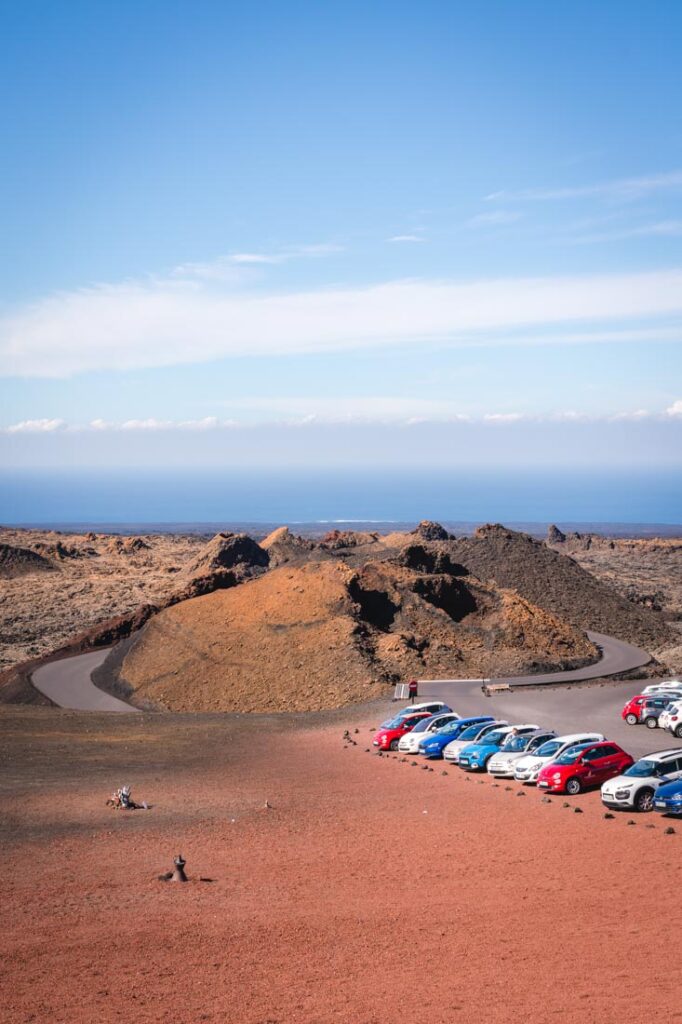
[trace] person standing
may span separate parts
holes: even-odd
[[[411,704],[414,704],[415,700],[418,695],[418,681],[413,679],[409,682],[408,687],[408,692]]]

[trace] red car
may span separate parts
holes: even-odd
[[[383,725],[374,735],[373,744],[381,750],[397,750],[400,738],[410,732],[420,720],[432,717],[431,712],[418,712],[402,717],[398,716]]]
[[[621,716],[628,724],[635,725],[639,723],[641,709],[644,702],[652,696],[652,694],[644,695],[640,694],[633,697],[626,703],[622,711]]]
[[[538,776],[538,787],[547,791],[574,795],[589,787],[599,786],[604,782],[622,773],[634,763],[633,758],[613,742],[605,741],[597,743],[586,743],[569,748],[553,762],[542,768]]]

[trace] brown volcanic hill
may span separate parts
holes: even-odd
[[[595,659],[596,651],[583,634],[513,593],[468,577],[418,571],[392,561],[371,561],[358,572],[342,561],[325,560],[282,566],[241,585],[178,604],[151,618],[124,654],[117,679],[139,699],[173,710],[274,711],[332,708],[386,694],[388,685],[411,676],[481,676],[539,668],[567,667]]]
[[[315,549],[316,545],[311,541],[295,535],[291,533],[288,527],[282,526],[271,532],[267,537],[260,541],[260,547],[268,553],[270,567],[274,568],[279,565],[308,558]]]
[[[36,572],[44,572],[55,571],[55,566],[47,559],[37,552],[25,548],[13,546],[5,543],[0,543],[0,578],[10,579]]]
[[[199,554],[187,567],[186,574],[193,577],[207,576],[214,571],[239,568],[243,575],[248,575],[250,571],[268,567],[269,561],[268,553],[247,534],[219,533],[212,538],[202,549]]]
[[[530,601],[576,627],[605,633],[652,650],[671,642],[672,633],[664,618],[653,610],[635,605],[580,566],[577,562],[529,536],[495,524],[479,528],[473,537],[461,539],[444,545],[454,559],[466,566],[470,572],[485,580],[494,580],[501,586],[511,588]]]

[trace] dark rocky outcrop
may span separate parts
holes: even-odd
[[[287,526],[282,526],[270,533],[267,537],[260,541],[260,547],[268,553],[269,559],[269,564],[271,568],[290,562],[296,562],[309,557],[316,547],[313,541],[292,534]]]
[[[577,564],[574,560],[526,534],[511,530],[499,524],[488,524],[479,528],[472,537],[461,539],[446,545],[452,558],[482,580],[493,580],[501,586],[512,589],[531,602],[578,628],[604,633],[638,645],[648,650],[654,650],[672,642],[675,638],[662,615],[651,609],[634,604]]]
[[[14,546],[0,542],[0,578],[13,578],[36,572],[44,572],[55,571],[55,567],[51,562],[38,552],[25,548]]]
[[[425,520],[420,522],[416,528],[411,533],[422,540],[429,541],[444,541],[454,539],[443,526],[438,523],[429,520]]]
[[[547,543],[551,545],[560,544],[564,543],[566,540],[566,534],[561,531],[555,524],[549,524],[547,532]]]
[[[185,573],[191,577],[205,577],[219,571],[232,569],[237,570],[240,576],[245,577],[268,567],[270,558],[267,551],[246,534],[219,533],[208,542],[199,555],[188,567]]]

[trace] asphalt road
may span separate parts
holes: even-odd
[[[515,687],[534,686],[541,684],[558,684],[589,680],[622,673],[643,667],[651,661],[651,655],[645,651],[625,642],[606,635],[588,631],[586,636],[600,649],[602,657],[598,662],[574,670],[517,677],[497,677],[486,681],[489,685],[512,683]],[[447,683],[459,683],[459,680],[420,680],[420,684]]]
[[[60,707],[87,711],[129,713],[137,713],[138,709],[108,694],[94,685],[91,680],[91,672],[103,662],[109,652],[108,648],[48,663],[37,669],[32,676],[32,683],[36,688]]]

